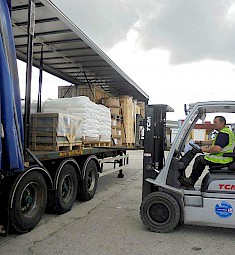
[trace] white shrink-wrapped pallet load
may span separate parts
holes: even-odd
[[[100,125],[101,121],[100,120],[100,111],[101,107],[100,107],[89,99],[88,97],[84,96],[78,96],[80,97],[66,98],[54,99],[45,101],[43,108],[43,112],[56,112],[70,114],[75,116],[79,116],[83,119],[82,130],[82,141],[85,143],[98,143],[100,140],[100,129],[101,131]],[[111,124],[110,127],[110,133],[109,142],[111,135]],[[109,130],[109,127],[105,129]],[[109,134],[106,135],[109,136]]]
[[[100,123],[99,128],[100,142],[107,143],[109,143],[111,140],[111,114],[110,109],[103,105],[97,105],[99,109],[99,117]]]

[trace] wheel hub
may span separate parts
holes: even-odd
[[[169,211],[168,207],[164,204],[160,203],[155,203],[151,205],[149,209],[149,215],[153,221],[162,224],[160,223],[165,223],[169,218]]]
[[[95,184],[94,179],[94,174],[92,168],[89,172],[87,180],[87,186],[89,190],[92,190],[93,189]]]
[[[64,202],[66,202],[70,200],[73,193],[73,184],[72,177],[70,175],[66,175],[68,176],[65,176],[63,180],[61,186],[62,184],[61,189],[61,195]]]
[[[62,196],[65,196],[69,189],[67,181],[65,180],[62,187]]]
[[[25,188],[25,189],[22,194],[21,199],[20,206],[21,204],[21,209],[20,209],[22,213],[26,216],[31,213],[34,209],[37,202],[37,187],[32,183]]]

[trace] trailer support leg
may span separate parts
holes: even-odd
[[[124,176],[123,171],[124,170],[120,169],[118,174],[118,178],[123,178]],[[124,160],[123,158],[119,160],[119,167],[123,166],[124,165],[123,162],[125,159]],[[123,152],[120,152],[120,156],[124,156],[122,155],[126,153]]]

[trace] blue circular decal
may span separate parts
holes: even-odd
[[[222,205],[216,204],[215,209],[216,214],[221,218],[226,218],[230,217],[233,213],[233,207],[228,203],[224,201],[220,204]]]

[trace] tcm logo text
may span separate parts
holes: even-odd
[[[227,184],[219,184],[219,189],[231,190],[235,190],[235,185]]]
[[[151,129],[151,117],[147,117],[147,121],[146,125],[147,131],[150,131]]]

